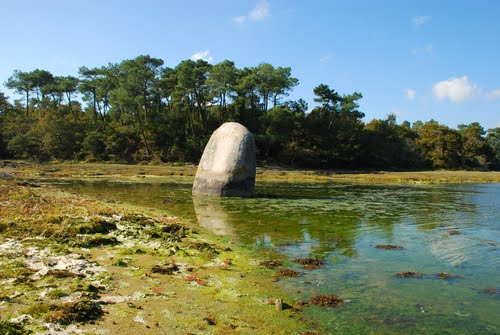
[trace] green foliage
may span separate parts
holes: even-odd
[[[117,63],[95,68],[80,67],[79,78],[68,76],[55,76],[47,71],[38,69],[29,72],[15,71],[4,85],[24,97],[12,106],[0,91],[0,157],[9,157],[40,160],[55,159],[64,160],[79,159],[125,161],[183,161],[197,162],[212,132],[224,122],[233,121],[241,123],[256,135],[257,157],[260,162],[305,167],[329,168],[364,167],[391,168],[498,168],[500,164],[498,130],[485,131],[477,122],[460,126],[455,130],[433,121],[397,124],[394,114],[386,118],[363,123],[364,113],[359,110],[360,93],[341,94],[323,83],[314,88],[316,106],[309,112],[305,100],[282,101],[298,83],[289,67],[276,67],[267,63],[240,69],[229,59],[213,65],[203,60],[186,60],[171,68],[163,67],[163,60],[144,55]]]
[[[84,139],[82,144],[85,155],[89,158],[93,160],[101,161],[107,159],[106,145],[105,143],[106,139],[103,133],[93,130],[87,133]]]
[[[342,96],[326,85],[322,84],[313,89],[316,96],[315,101],[322,104],[315,108],[306,117],[304,126],[307,139],[311,150],[309,157],[303,157],[316,167],[327,166],[349,166],[356,163],[359,159],[360,143],[363,126],[361,119],[365,115],[358,110],[357,100],[361,99],[362,95],[356,92],[352,94]]]
[[[363,159],[365,164],[368,165],[383,167],[419,167],[422,163],[419,158],[415,142],[418,135],[415,131],[410,128],[409,123],[398,125],[394,114],[390,114],[385,120],[381,120],[375,119],[366,124],[363,131]]]
[[[463,140],[463,157],[465,165],[472,167],[476,166],[483,167],[487,167],[488,163],[490,163],[491,154],[491,150],[484,136],[486,132],[480,124],[476,122],[466,125],[460,124],[458,128]]]
[[[42,147],[41,139],[38,135],[38,131],[34,130],[28,132],[24,134],[19,134],[10,139],[7,145],[7,150],[16,157],[24,159],[46,160],[47,156]]]
[[[461,167],[463,162],[462,152],[463,148],[462,139],[459,132],[441,124],[435,121],[430,121],[423,124],[419,129],[417,143],[422,151],[423,158],[434,168],[454,168]]]
[[[0,114],[5,113],[8,109],[12,108],[8,100],[8,96],[7,98],[4,93],[0,91]]]
[[[490,150],[491,150],[491,154],[492,168],[496,169],[500,169],[500,127],[495,127],[497,128],[490,129],[487,131],[486,140],[487,143]]]

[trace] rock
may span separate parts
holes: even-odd
[[[275,302],[275,306],[276,310],[280,311],[283,310],[283,300],[279,299],[276,299]]]
[[[193,193],[222,196],[234,196],[247,197],[253,195],[254,190],[256,170],[255,153],[255,143],[253,135],[245,127],[238,123],[234,122],[227,122],[220,126],[212,135],[206,146],[199,164],[195,179],[193,186]]]

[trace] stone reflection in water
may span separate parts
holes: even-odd
[[[350,256],[355,255],[354,246],[357,223],[361,215],[352,211],[345,212],[341,211],[333,213],[334,218],[329,222],[325,223],[321,213],[313,208],[294,206],[291,202],[303,203],[303,201],[286,199],[286,204],[280,204],[284,199],[261,199],[223,198],[199,195],[193,195],[192,199],[197,220],[200,226],[217,235],[229,236],[245,243],[254,243],[258,246],[264,247],[268,246],[282,248],[283,253],[288,245],[299,255],[305,255],[320,256],[335,250]],[[283,209],[277,209],[281,205]]]
[[[201,195],[193,195],[193,200],[194,208],[198,223],[202,227],[209,230],[213,233],[217,235],[234,236],[235,234],[234,230],[230,223],[229,213],[224,209],[221,198]]]

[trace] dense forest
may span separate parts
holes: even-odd
[[[364,123],[364,113],[360,111],[358,102],[362,97],[361,93],[340,94],[325,84],[318,85],[314,90],[316,106],[310,112],[305,100],[290,101],[285,98],[298,83],[298,79],[293,77],[289,67],[276,67],[266,63],[240,69],[229,59],[213,65],[203,60],[184,60],[174,68],[163,67],[163,60],[145,55],[133,59],[97,68],[79,67],[79,76],[57,76],[45,70],[36,69],[30,72],[15,71],[5,83],[6,87],[18,93],[21,99],[11,101],[0,91],[0,158],[75,160],[137,162],[145,161],[192,162],[197,163],[212,132],[225,121],[239,121],[255,134],[258,160],[262,164],[275,164],[293,167],[336,168],[414,169],[447,168],[500,169],[500,128],[486,130],[478,123],[459,125],[456,130],[432,120],[426,122],[398,123],[394,114]]]

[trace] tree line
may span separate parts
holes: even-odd
[[[295,167],[332,168],[399,168],[403,169],[446,168],[450,169],[463,168],[500,169],[500,128],[486,130],[476,122],[453,129],[434,120],[398,123],[393,113],[382,119],[375,119],[365,123],[358,102],[362,97],[362,93],[341,94],[323,83],[314,88],[316,107],[309,111],[307,103],[302,99],[294,101],[286,99],[299,80],[292,76],[291,68],[262,63],[254,67],[237,68],[232,61],[226,60],[213,65],[203,60],[184,60],[173,68],[165,67],[163,60],[145,55],[96,68],[79,67],[78,76],[57,76],[45,70],[15,71],[5,83],[6,87],[15,91],[21,98],[12,102],[0,91],[0,158],[36,159],[41,161],[53,159],[60,160],[197,162],[212,132],[225,121],[235,121],[243,124],[255,135],[258,161],[263,164],[276,164]]]

